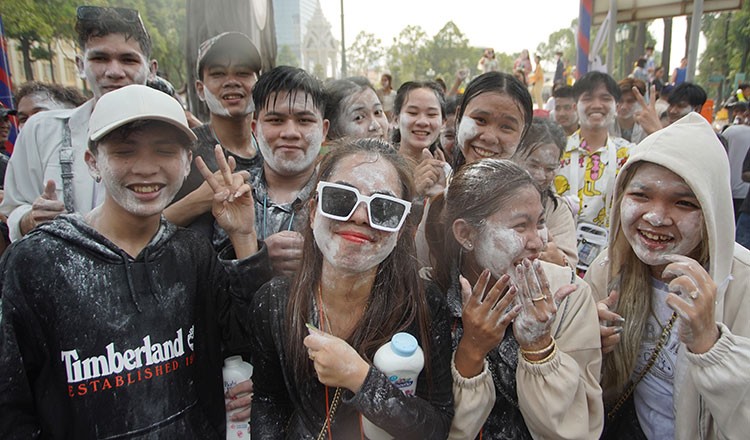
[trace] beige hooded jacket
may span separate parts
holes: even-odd
[[[635,162],[644,161],[660,165],[681,176],[692,189],[701,205],[706,226],[710,256],[709,273],[718,287],[715,316],[721,337],[709,351],[701,355],[690,354],[684,344],[680,344],[676,365],[674,392],[675,439],[737,439],[750,437],[750,293],[750,251],[734,242],[734,225],[728,161],[725,151],[707,121],[696,113],[691,113],[679,121],[651,135],[636,147],[617,178],[615,196],[621,191],[624,180]],[[607,252],[603,252],[592,265],[586,277],[597,300],[605,298],[610,274]],[[610,238],[615,237],[620,225],[620,206],[612,206]]]

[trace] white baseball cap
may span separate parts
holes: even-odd
[[[197,138],[188,125],[184,110],[177,100],[162,92],[143,85],[129,85],[102,95],[97,102],[90,118],[88,136],[90,141],[98,141],[106,135],[116,129],[131,122],[145,120],[153,120],[165,122],[177,128],[187,135],[191,142],[196,140]]]

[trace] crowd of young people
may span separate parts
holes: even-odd
[[[256,438],[365,438],[365,419],[395,438],[507,439],[556,438],[739,438],[750,429],[750,305],[744,284],[750,276],[750,252],[735,242],[728,158],[716,135],[689,100],[695,93],[669,106],[670,126],[662,127],[638,85],[594,71],[558,94],[553,119],[533,118],[532,94],[515,76],[490,69],[472,79],[461,96],[447,104],[443,89],[434,82],[409,81],[399,86],[388,107],[366,78],[349,78],[323,83],[302,69],[282,66],[261,72],[258,52],[248,37],[235,32],[216,35],[200,46],[196,89],[209,108],[210,121],[194,129],[177,99],[148,87],[150,38],[136,10],[85,6],[77,10],[82,69],[95,96],[75,110],[50,110],[28,118],[9,166],[2,212],[8,215],[13,242],[0,263],[0,430],[1,438],[222,438],[229,409],[251,417],[250,434]],[[413,335],[425,356],[414,394],[406,394],[375,363],[375,352],[400,331]],[[255,365],[254,376],[222,396],[221,363],[229,354],[241,354]],[[611,133],[613,125],[630,132],[636,101],[644,138],[637,146]],[[580,231],[604,230],[601,248],[587,247]]]

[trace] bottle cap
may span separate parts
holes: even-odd
[[[412,356],[410,355],[414,354],[418,346],[416,338],[408,333],[402,332],[394,335],[391,340],[391,347],[394,353],[400,356],[405,357]]]
[[[242,364],[243,360],[241,356],[240,355],[236,355],[236,356],[227,357],[224,361],[224,365],[228,367],[229,366],[236,366]]]

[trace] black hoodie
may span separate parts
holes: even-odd
[[[11,247],[0,264],[2,279],[0,330],[0,438],[130,438],[134,437],[185,438],[221,438],[225,421],[221,376],[221,344],[240,349],[249,341],[248,325],[234,313],[248,306],[253,293],[270,275],[257,265],[266,252],[265,248],[246,260],[228,261],[232,249],[224,250],[218,260],[209,243],[193,232],[163,221],[152,240],[135,259],[86,224],[80,215],[65,215],[38,228]]]

